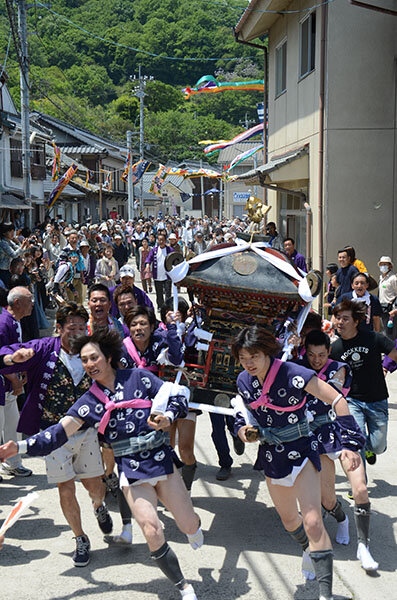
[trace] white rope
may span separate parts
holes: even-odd
[[[288,262],[270,253],[266,252],[266,244],[263,242],[257,242],[250,244],[238,238],[235,241],[236,245],[231,247],[223,248],[200,254],[191,259],[187,262],[185,261],[173,267],[168,274],[174,284],[178,283],[184,279],[188,273],[190,265],[201,263],[248,250],[252,249],[255,253],[278,269],[299,282],[298,287],[298,293],[305,302],[312,302],[314,298],[311,293],[306,277],[299,274],[295,268]]]

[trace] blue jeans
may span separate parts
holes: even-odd
[[[387,448],[388,403],[387,399],[371,403],[364,402],[348,397],[347,399],[350,412],[355,419],[361,430],[365,434],[367,439],[365,448],[361,453],[365,466],[365,450],[370,451],[376,454],[382,454]]]

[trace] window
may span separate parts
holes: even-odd
[[[302,77],[314,70],[315,66],[315,54],[316,20],[315,12],[312,12],[300,25],[300,77]]]
[[[304,207],[304,202],[302,198],[298,196],[284,192],[280,192],[280,232],[283,237],[292,237],[295,241],[295,247],[297,251],[305,254],[306,230],[306,211]]]
[[[10,141],[10,148],[11,170],[11,176],[21,178],[23,170],[22,169],[22,145],[21,141],[12,139]]]
[[[286,91],[286,70],[287,48],[287,42],[285,39],[276,49],[276,64],[275,68],[276,80],[275,84],[276,92],[276,97]]]
[[[45,152],[44,144],[40,144],[36,142],[32,147],[31,158],[31,173],[32,179],[37,180],[45,180],[46,178]]]

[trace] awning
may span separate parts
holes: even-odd
[[[274,158],[267,163],[256,168],[248,171],[236,177],[235,181],[242,181],[248,185],[251,185],[267,183],[300,179],[308,179],[308,146],[305,146]],[[285,167],[298,160],[302,159],[301,164],[292,170],[286,171]],[[271,173],[275,175],[268,178]]]
[[[24,201],[10,193],[4,193],[1,195],[0,208],[16,210],[27,210],[33,208],[27,205],[22,202]]]
[[[280,12],[288,8],[290,0],[251,0],[240,19],[235,28],[238,39],[246,41],[250,41],[262,36],[268,31],[280,16]]]

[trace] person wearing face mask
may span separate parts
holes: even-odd
[[[384,330],[384,334],[391,339],[395,340],[397,336],[397,275],[392,271],[393,265],[391,258],[388,256],[382,256],[378,263],[380,274],[378,290],[379,299],[382,309],[382,319]]]

